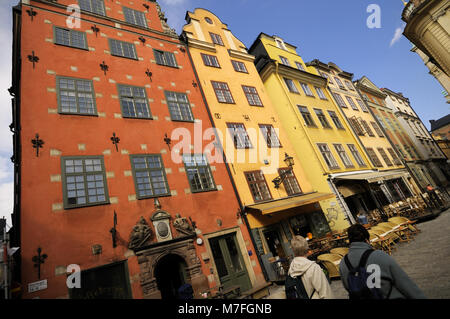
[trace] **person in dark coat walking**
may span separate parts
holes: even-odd
[[[420,289],[409,277],[396,262],[393,258],[384,252],[376,249],[368,258],[366,267],[370,265],[378,265],[381,272],[381,284],[379,288],[384,299],[426,299],[426,297]],[[350,243],[348,258],[353,268],[357,267],[363,254],[366,250],[373,249],[370,244],[370,235],[366,229],[361,224],[355,224],[348,228],[348,236]],[[343,258],[340,264],[340,269],[341,279],[346,290],[348,291],[348,280],[349,270]]]

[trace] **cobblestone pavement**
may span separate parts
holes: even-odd
[[[396,249],[391,255],[410,277],[423,291],[427,298],[440,299],[450,299],[450,208],[440,214],[437,218],[417,224],[418,228],[422,231],[409,243],[401,243],[396,245]],[[348,295],[340,280],[333,280],[331,286],[335,299],[347,299]],[[267,299],[274,299],[283,298],[284,287],[280,286],[272,287],[270,295]]]

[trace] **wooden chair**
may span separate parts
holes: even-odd
[[[374,234],[379,238],[385,240],[381,242],[382,248],[383,250],[389,254],[391,254],[394,249],[395,251],[395,242],[393,238],[391,233],[387,233],[384,231],[380,229],[376,229],[372,228],[371,231]]]
[[[332,254],[335,254],[339,255],[343,257],[347,254],[348,254],[349,250],[349,248],[345,247],[336,247],[338,248],[334,248],[330,250],[331,255]]]
[[[409,228],[413,234],[416,234],[420,232],[420,229],[415,226],[414,224],[415,222],[408,219],[409,218],[401,217],[400,216],[393,219],[392,220],[393,222],[397,222],[401,224],[399,225],[403,225]]]
[[[339,264],[342,258],[342,256],[335,254],[329,253],[331,254],[323,254],[318,256],[317,259],[323,263],[327,269],[329,273],[329,277],[332,278],[339,278],[340,276],[339,268]]]
[[[384,227],[386,228],[384,229],[389,229],[393,232],[394,232],[396,236],[398,236],[400,241],[403,242],[409,242],[411,239],[409,235],[410,233],[406,231],[408,228],[402,225],[398,225],[394,223],[387,221],[389,222],[384,222],[379,224],[379,226]]]
[[[403,241],[401,237],[397,234],[396,234],[392,228],[385,225],[382,225],[378,224],[377,226],[373,227],[373,229],[382,231],[383,237],[390,237],[395,242]]]

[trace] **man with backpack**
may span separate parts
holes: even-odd
[[[295,257],[291,263],[285,285],[286,299],[333,299],[333,296],[330,285],[326,276],[321,267],[317,263],[306,258],[307,254],[309,250],[308,243],[304,237],[300,236],[296,236],[290,241]]]
[[[372,249],[370,245],[370,236],[367,230],[361,224],[355,224],[348,228],[348,236],[350,243],[349,253],[340,261],[340,269],[341,279],[345,288],[349,293],[349,299],[426,299],[425,295],[400,267],[391,256],[382,251]]]

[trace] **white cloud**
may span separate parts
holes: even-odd
[[[13,167],[12,163],[10,159],[5,157],[0,157],[0,182],[6,179],[12,179],[13,171]]]
[[[390,47],[391,47],[397,42],[401,39],[403,30],[405,26],[403,24],[403,26],[396,29],[393,37],[390,43]]]

